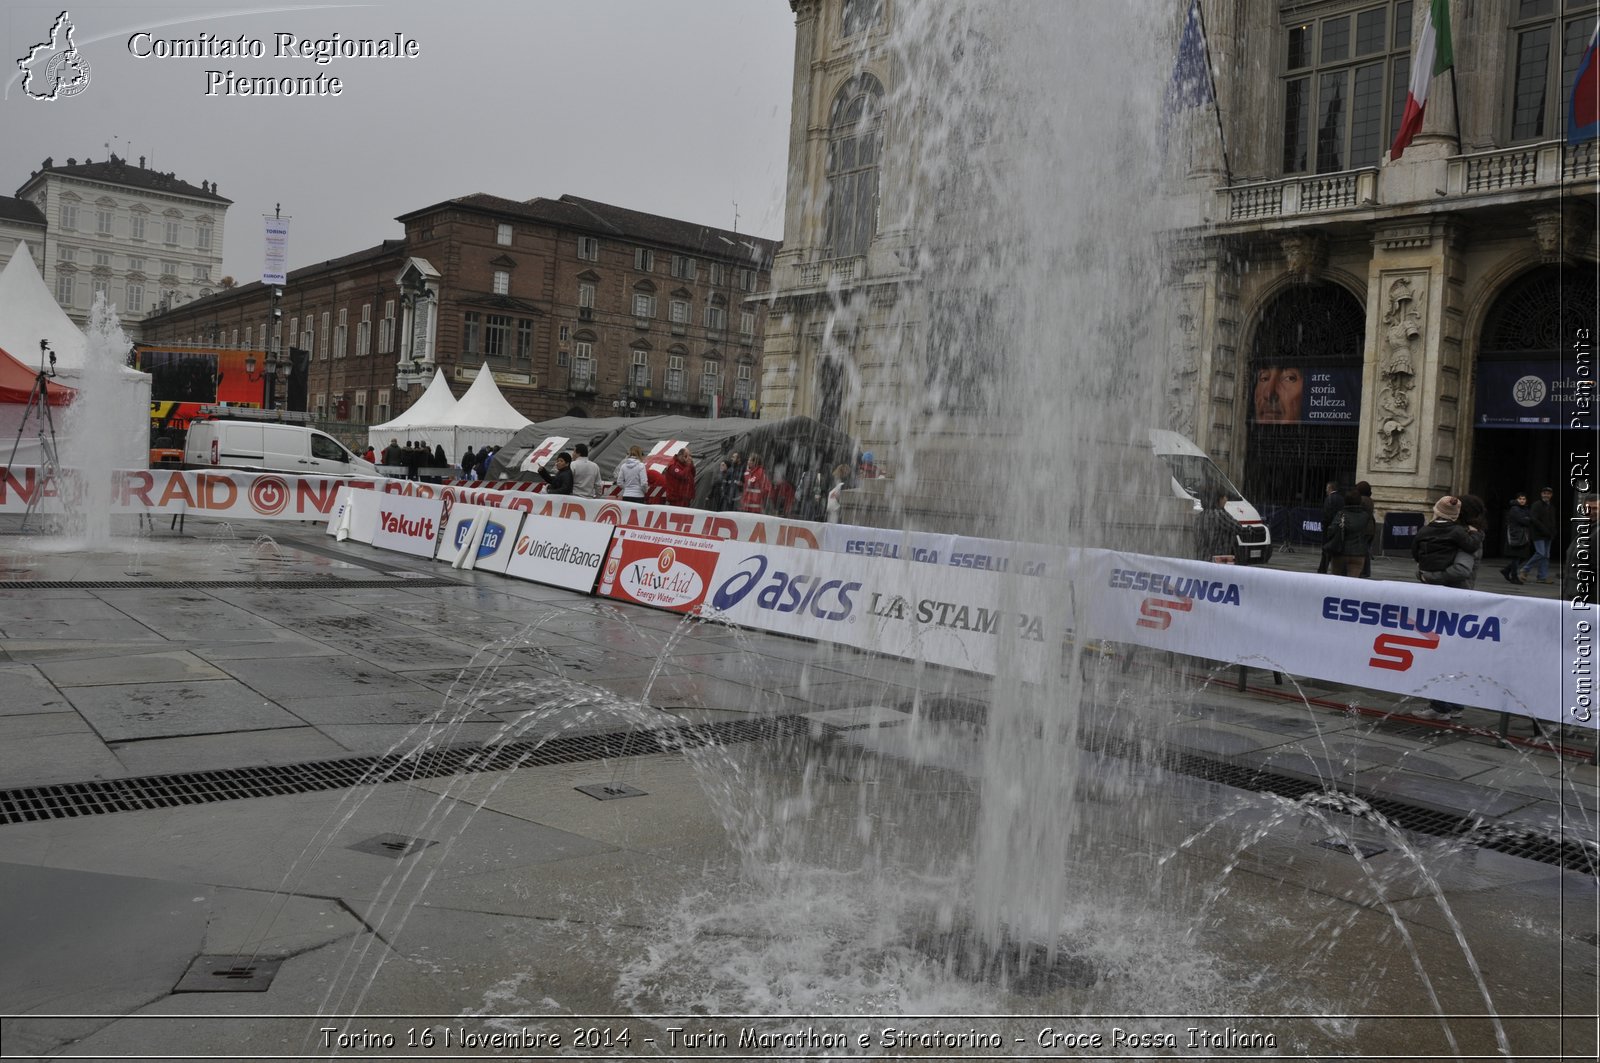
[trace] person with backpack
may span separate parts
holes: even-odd
[[[1329,573],[1361,578],[1366,567],[1375,530],[1374,516],[1365,508],[1359,489],[1352,488],[1343,494],[1343,506],[1324,528],[1324,548],[1329,560]]]

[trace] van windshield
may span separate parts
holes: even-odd
[[[311,437],[311,448],[313,457],[324,460],[348,462],[351,456],[341,445],[330,437],[314,433]]]
[[[1243,501],[1243,495],[1209,457],[1200,455],[1165,454],[1162,455],[1178,485],[1194,499],[1208,505],[1224,493],[1229,501]]]

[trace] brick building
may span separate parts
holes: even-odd
[[[272,342],[294,359],[287,397],[351,438],[405,410],[440,368],[460,395],[487,362],[508,402],[534,420],[571,414],[610,416],[625,402],[632,413],[755,415],[773,241],[572,197],[516,201],[479,193],[437,203],[401,216],[405,238],[290,272],[275,305],[271,287],[251,283],[150,316],[143,323],[146,342],[247,348],[267,353]]]

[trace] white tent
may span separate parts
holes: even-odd
[[[0,348],[35,373],[41,366],[41,340],[56,354],[54,383],[78,389],[105,379],[117,393],[111,403],[97,408],[111,411],[111,421],[96,424],[96,433],[107,445],[107,453],[130,456],[125,463],[131,467],[144,467],[149,444],[150,376],[120,363],[124,352],[100,352],[98,356],[119,359],[117,365],[91,366],[91,345],[84,331],[75,325],[50,294],[25,244],[19,242],[9,262],[0,271]],[[24,426],[25,403],[0,403],[0,462],[8,458],[15,446],[18,465],[38,462],[38,427],[32,419]],[[72,417],[53,410],[54,427],[58,444],[71,429]]]
[[[442,370],[436,370],[435,376],[419,400],[408,409],[389,421],[368,428],[369,444],[380,453],[392,438],[403,444],[409,439],[425,439],[429,445],[444,444],[447,454],[453,454],[453,434],[457,401],[450,389]]]
[[[532,422],[514,410],[499,390],[486,363],[466,393],[458,400],[453,397],[442,371],[438,371],[422,397],[411,408],[388,422],[369,428],[369,443],[380,452],[394,438],[403,443],[408,439],[421,440],[429,446],[442,445],[453,462],[468,445],[476,450],[490,444],[505,444],[518,431]]]
[[[476,450],[487,444],[504,445],[518,431],[532,423],[530,419],[517,412],[504,397],[498,388],[489,366],[485,363],[470,387],[459,401],[456,410],[456,429],[455,450],[470,446]]]

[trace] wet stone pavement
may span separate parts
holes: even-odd
[[[888,785],[872,766],[902,759],[912,707],[958,733],[982,720],[993,685],[986,678],[700,622],[329,540],[318,525],[190,523],[92,551],[69,551],[0,517],[0,1039],[5,1055],[331,1055],[313,1044],[317,1016],[384,1015],[625,1015],[656,999],[619,990],[658,945],[678,897],[741,877],[728,809],[687,744],[809,742],[828,749],[842,786]],[[1415,702],[1332,685],[1238,670],[1141,653],[1125,667],[1109,654],[1088,685],[1079,742],[1099,778],[1155,771],[1173,804],[1174,839],[1243,878],[1215,905],[1253,923],[1250,904],[1301,892],[1350,921],[1349,948],[1369,948],[1402,922],[1417,941],[1437,933],[1469,937],[1494,990],[1503,1036],[1470,1020],[1485,1013],[1483,986],[1458,993],[1438,978],[1415,1009],[1468,1016],[1441,1042],[1440,1021],[1369,1020],[1359,1035],[1322,1044],[1312,1022],[1301,1045],[1385,1055],[1511,1046],[1551,1058],[1593,1057],[1597,966],[1595,848],[1600,836],[1594,734],[1547,729],[1473,709],[1455,724],[1415,719]],[[1352,797],[1364,836],[1439,851],[1440,905],[1418,896],[1369,896],[1371,884],[1328,848],[1322,819],[1281,816],[1286,803],[1320,791]],[[197,956],[280,960],[264,993],[174,992]],[[442,761],[373,779],[387,756],[426,748],[510,750],[502,762]],[[402,869],[427,877],[427,893],[397,937],[377,917]],[[1187,819],[1219,808],[1264,839],[1246,854],[1206,850],[1212,831]],[[350,846],[391,837],[427,839],[416,853]],[[623,747],[618,736],[645,730],[697,737]],[[1267,939],[1237,947],[1269,964],[1276,946]],[[1374,575],[1405,579],[1405,563],[1381,558]],[[1287,554],[1280,567],[1314,567],[1316,557]]]

